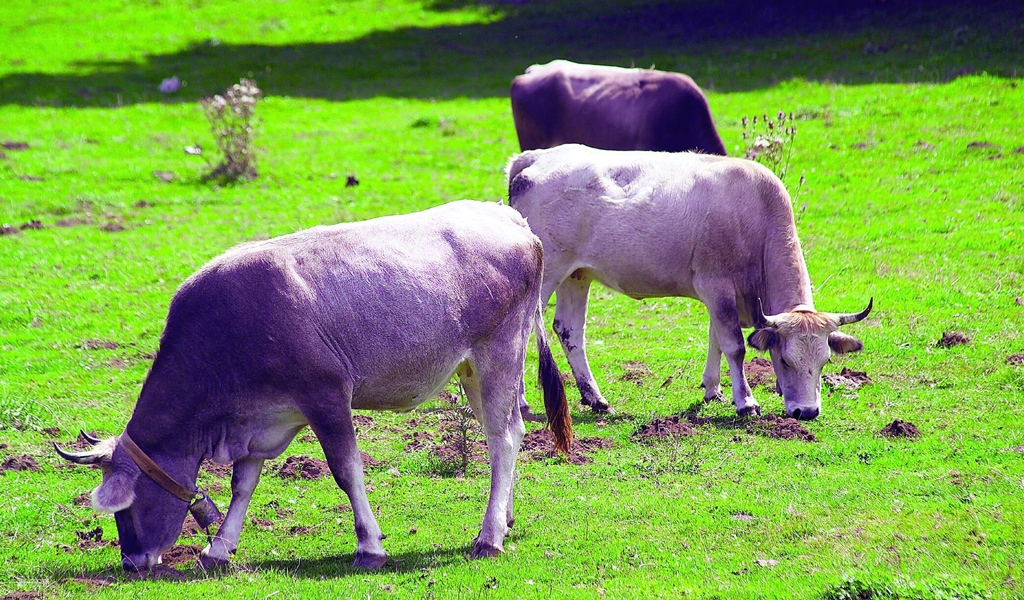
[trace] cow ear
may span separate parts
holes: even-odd
[[[127,508],[135,501],[135,483],[141,471],[137,469],[118,469],[110,471],[104,478],[103,483],[92,491],[92,504],[94,509],[100,512],[116,513]]]
[[[777,344],[777,333],[773,328],[767,327],[763,327],[755,330],[748,338],[748,344],[752,347],[760,351],[766,351]]]
[[[853,352],[857,352],[863,349],[863,343],[858,339],[854,337],[837,331],[829,334],[828,339],[828,343],[832,351],[837,354],[844,354]]]

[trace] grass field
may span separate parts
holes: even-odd
[[[493,2],[383,0],[289,3],[269,0],[5,1],[0,19],[0,142],[11,143],[0,152],[0,225],[41,224],[0,237],[0,460],[32,456],[39,470],[0,472],[0,596],[31,597],[377,597],[1008,598],[1024,596],[1024,365],[1007,357],[1024,352],[1024,9],[1017,3],[855,3],[829,9],[789,2],[769,10],[735,2]],[[706,348],[707,310],[693,300],[635,300],[593,289],[588,336],[591,365],[618,417],[600,420],[574,405],[576,433],[612,441],[585,465],[521,455],[515,526],[500,560],[467,559],[485,507],[489,476],[478,461],[463,478],[428,449],[407,450],[406,433],[436,432],[447,412],[439,400],[409,414],[373,413],[360,429],[361,448],[381,463],[369,469],[370,501],[385,533],[389,564],[376,573],[351,568],[355,542],[347,501],[330,478],[291,480],[276,475],[288,455],[324,457],[315,440],[298,440],[265,470],[233,568],[219,574],[188,573],[184,581],[133,581],[120,572],[118,548],[77,535],[101,527],[103,541],[117,538],[114,520],[74,501],[101,481],[97,470],[68,468],[50,451],[50,440],[71,441],[81,428],[110,435],[122,432],[151,361],[174,289],[197,267],[236,243],[329,223],[414,211],[455,199],[502,200],[503,166],[517,147],[507,96],[509,80],[528,65],[558,58],[685,71],[704,87],[728,152],[741,156],[741,116],[793,110],[799,125],[789,183],[819,310],[855,311],[874,295],[876,308],[869,319],[848,329],[866,349],[825,366],[829,375],[846,368],[866,371],[873,383],[857,390],[832,389],[817,420],[807,424],[816,442],[774,439],[736,419],[728,403],[696,407]],[[260,106],[259,179],[222,188],[202,181],[214,145],[197,100],[253,76],[268,95]],[[712,420],[687,437],[643,444],[633,434],[650,419],[697,409]],[[918,441],[880,437],[878,431],[896,418],[917,424]],[[223,509],[230,496],[229,476],[203,473],[200,479]],[[761,385],[753,392],[767,413],[782,413],[782,399]],[[159,80],[176,74],[187,83],[176,95],[158,93]],[[935,344],[948,331],[963,332],[970,343],[943,349]],[[203,146],[205,158],[184,153],[191,144]],[[179,543],[202,547],[206,540],[192,535]]]

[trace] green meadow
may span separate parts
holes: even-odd
[[[743,2],[370,0],[347,1],[215,0],[5,0],[0,12],[0,264],[0,597],[309,598],[473,597],[604,598],[1013,598],[1024,596],[1024,9],[1014,2],[785,3],[772,7]],[[503,200],[505,163],[518,148],[507,95],[510,81],[528,65],[558,59],[683,71],[703,87],[729,154],[743,156],[742,117],[792,111],[798,128],[787,181],[819,310],[857,312],[874,296],[871,317],[843,330],[864,340],[863,352],[831,359],[824,372],[865,371],[869,385],[824,385],[822,416],[805,425],[816,441],[773,438],[765,428],[735,417],[729,402],[701,405],[708,313],[697,301],[666,298],[638,302],[596,286],[591,292],[587,347],[594,372],[617,416],[594,417],[567,385],[577,436],[607,440],[580,462],[526,452],[520,455],[515,524],[500,559],[471,561],[468,557],[485,509],[490,475],[480,456],[464,472],[436,450],[456,411],[441,399],[404,414],[363,413],[359,446],[377,462],[366,470],[370,501],[385,534],[389,563],[374,573],[352,568],[355,540],[349,503],[330,477],[291,480],[278,474],[289,455],[324,458],[318,443],[304,433],[264,469],[232,567],[206,574],[181,561],[177,575],[139,581],[122,573],[113,517],[95,513],[80,497],[100,483],[100,471],[67,465],[52,452],[51,441],[72,443],[80,428],[108,436],[122,432],[148,370],[176,287],[199,266],[234,245],[318,225],[410,212],[458,199]],[[220,186],[202,179],[219,157],[198,100],[251,76],[267,94],[259,106],[258,179]],[[690,435],[649,441],[635,435],[650,420],[683,413],[707,418]],[[203,471],[199,480],[223,510],[230,499],[230,474]],[[896,418],[917,425],[920,438],[891,438],[878,433]],[[771,383],[753,389],[766,414],[784,413]],[[185,555],[205,545],[205,536],[187,531],[179,541]],[[159,82],[175,75],[183,81],[177,93],[161,94]],[[955,331],[966,343],[944,348],[936,342]],[[536,354],[530,352],[526,381],[536,380]],[[528,385],[527,400],[539,410],[540,392]],[[417,431],[429,442],[409,445]]]

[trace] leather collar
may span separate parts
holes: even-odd
[[[125,431],[120,437],[119,442],[121,446],[143,472],[167,491],[185,502],[190,502],[197,496],[201,495],[198,490],[192,491],[180,484],[144,453]]]

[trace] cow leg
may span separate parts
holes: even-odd
[[[234,461],[232,475],[232,498],[225,518],[211,542],[205,547],[200,556],[200,565],[205,569],[225,564],[237,548],[247,509],[253,492],[259,480],[264,462],[262,458],[248,457]]]
[[[557,288],[556,305],[553,327],[566,355],[581,395],[581,402],[590,407],[593,411],[609,413],[613,412],[609,404],[601,394],[589,366],[585,348],[585,330],[589,291],[591,280],[581,271],[576,271]]]
[[[489,501],[480,532],[474,541],[472,558],[497,556],[503,552],[503,540],[512,521],[512,497],[516,459],[525,433],[525,428],[519,408],[519,385],[525,360],[525,349],[529,334],[528,328],[524,337],[521,330],[508,333],[509,341],[503,344],[491,343],[481,352],[474,352],[473,367],[479,380],[479,405],[473,400],[475,393],[466,392],[484,428],[491,465],[491,481]]]
[[[760,414],[760,407],[753,396],[744,374],[745,346],[734,295],[721,293],[710,297],[704,303],[708,306],[712,323],[712,328],[718,339],[719,346],[727,361],[732,382],[732,390],[733,402],[738,415],[745,416],[755,413]]]
[[[702,380],[702,386],[704,389],[704,401],[720,399],[722,395],[720,383],[721,379],[721,368],[722,352],[714,326],[714,322],[712,320],[709,324],[709,342],[708,355]]]
[[[351,386],[347,385],[342,393],[335,389],[330,391],[317,404],[329,408],[306,416],[324,450],[329,467],[337,484],[348,496],[353,513],[357,547],[354,566],[373,569],[383,566],[386,561],[386,554],[381,545],[383,535],[373,514],[366,494],[362,461],[357,447],[356,434],[352,418],[351,399]]]

